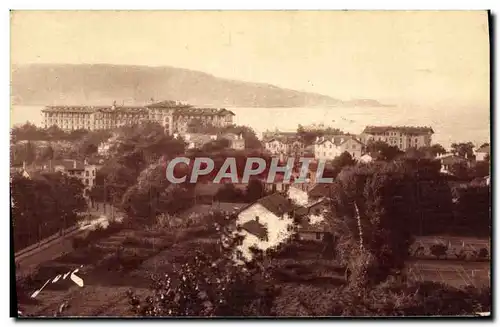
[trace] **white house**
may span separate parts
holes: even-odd
[[[491,145],[487,144],[475,150],[476,161],[485,161],[487,157],[490,157],[490,146]]]
[[[212,141],[217,139],[216,135],[203,134],[199,133],[187,133],[184,135],[184,139],[188,145],[186,149],[191,149],[200,148],[204,145]]]
[[[237,247],[236,262],[248,261],[252,259],[251,247],[255,247],[263,251],[275,247],[290,237],[293,233],[293,220],[290,214],[294,206],[288,199],[276,193],[260,199],[246,207],[242,208],[238,214],[236,223],[239,228],[235,233],[243,236],[243,240]]]
[[[264,142],[265,145],[265,149],[271,153],[273,155],[277,155],[287,153],[288,151],[289,146],[288,146],[287,142],[277,138],[273,138]]]
[[[317,160],[331,160],[342,154],[343,152],[347,152],[354,158],[359,158],[363,155],[364,149],[364,144],[352,136],[346,135],[336,135],[334,136],[318,137],[314,144],[314,155]]]
[[[220,139],[225,139],[229,141],[230,143],[229,147],[232,149],[237,150],[244,150],[245,148],[245,139],[244,139],[242,134],[226,133],[224,134],[219,136]]]

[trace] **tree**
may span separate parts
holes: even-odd
[[[19,152],[20,157],[19,158],[28,165],[33,163],[35,161],[36,155],[36,147],[29,141],[24,144],[24,145],[23,149]]]
[[[85,144],[83,149],[82,150],[82,154],[87,157],[87,156],[91,156],[97,153],[98,152],[98,148],[97,145],[91,143],[89,144]]]
[[[83,195],[83,186],[79,180],[67,176],[60,173],[51,173],[47,174],[35,175],[30,179],[19,176],[14,176],[11,182],[12,206],[12,216],[14,235],[14,245],[16,249],[21,249],[37,242],[58,232],[63,229],[75,225],[78,219],[78,214],[86,209],[86,205]]]
[[[18,126],[14,126],[11,131],[11,137],[13,142],[16,142],[24,140],[32,141],[41,140],[45,140],[46,136],[43,130],[38,128],[33,123],[26,122],[25,124]]]
[[[391,146],[386,143],[382,141],[374,141],[370,140],[367,145],[367,152],[373,157],[379,160],[387,161],[391,161],[401,155],[402,153],[397,146]]]
[[[55,125],[52,126],[45,130],[45,132],[47,136],[48,139],[53,141],[65,139],[66,135],[66,134],[62,129]]]
[[[435,256],[438,259],[442,257],[446,257],[448,249],[449,248],[445,245],[443,244],[438,243],[440,244],[432,244],[434,245],[430,246],[430,250],[431,254]]]
[[[486,161],[479,161],[475,162],[473,166],[471,168],[471,177],[474,178],[480,178],[485,177],[490,175],[490,165],[489,160],[484,160]]]
[[[49,144],[49,146],[45,148],[42,152],[41,157],[41,159],[45,161],[46,160],[53,160],[54,158],[54,149]]]
[[[220,133],[232,133],[237,135],[241,135],[245,141],[245,149],[252,149],[256,150],[264,148],[261,142],[257,137],[255,131],[251,128],[247,126],[239,125],[232,125],[222,129]]]
[[[232,184],[225,184],[224,186],[219,189],[215,196],[216,200],[222,202],[242,202],[243,199],[244,201],[244,196],[243,192],[239,189],[238,189]]]
[[[184,261],[173,273],[153,278],[152,294],[143,300],[131,292],[127,293],[132,311],[139,316],[272,316],[272,304],[277,292],[273,282],[273,278],[257,262],[249,263],[244,266],[236,265],[233,261],[236,249],[237,237],[219,240],[215,246],[204,246],[194,251],[194,255],[186,257]]]
[[[11,145],[11,152],[12,156],[11,158],[12,164],[21,164],[25,163],[29,165],[36,159],[36,148],[29,140],[28,142]]]
[[[174,214],[192,204],[193,197],[189,191],[176,185],[171,185],[166,179],[164,175],[164,169],[162,165],[156,164],[149,167],[142,172],[137,179],[137,182],[126,191],[123,196],[121,205],[124,210],[129,216],[147,223],[153,223],[158,215],[164,213]]]
[[[251,179],[248,184],[246,190],[246,198],[248,202],[254,202],[266,195],[265,194],[264,186],[262,182],[256,179]]]
[[[491,232],[491,190],[489,186],[483,185],[478,185],[468,184],[455,187],[453,190],[455,201],[455,216],[455,223],[461,232],[465,232],[471,235],[478,236],[488,236]]]
[[[354,160],[349,152],[345,151],[339,156],[332,160],[332,166],[338,171],[342,170],[343,168],[348,166],[352,166],[356,164],[356,161]]]
[[[139,172],[119,163],[118,163],[116,159],[107,162],[96,174],[96,183],[91,192],[91,197],[97,201],[111,202],[116,205],[122,204],[122,198],[128,188],[136,183]]]
[[[222,138],[224,139],[214,140],[212,141],[207,143],[202,146],[202,151],[204,151],[208,153],[222,150],[230,147],[230,141],[226,139]]]
[[[469,169],[468,164],[465,160],[461,160],[461,161],[454,162],[449,168],[449,172],[461,180],[470,180],[471,175]]]
[[[434,157],[438,155],[442,155],[447,153],[446,149],[440,144],[433,144],[430,148],[431,153]]]
[[[337,128],[327,127],[321,127],[321,126],[314,128],[309,128],[306,130],[303,126],[299,124],[297,130],[297,134],[300,139],[307,145],[311,145],[315,141],[317,137],[321,137],[327,135],[346,135],[348,134]]]
[[[332,195],[332,204],[335,209],[336,216],[340,217],[332,231],[339,237],[339,249],[341,261],[351,269],[350,282],[357,287],[363,287],[371,283],[375,284],[385,280],[389,275],[394,274],[402,270],[408,257],[409,247],[412,241],[410,224],[413,216],[414,199],[412,188],[416,181],[413,176],[396,164],[386,164],[382,163],[360,167],[355,167],[344,170],[335,183]]]
[[[471,142],[463,142],[461,143],[452,143],[451,146],[451,152],[455,155],[468,159],[472,159],[474,155],[473,150],[475,145]]]

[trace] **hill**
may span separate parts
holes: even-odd
[[[240,107],[306,107],[343,105],[342,101],[328,96],[280,88],[272,85],[238,81],[220,78],[202,72],[170,67],[126,66],[101,64],[95,65],[37,64],[33,65],[12,66],[11,85],[11,96],[13,105],[41,105],[74,104],[103,105],[111,104],[115,100],[119,103],[142,105],[152,99],[159,100],[167,99],[184,101],[197,106]]]

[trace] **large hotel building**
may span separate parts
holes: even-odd
[[[82,129],[95,130],[101,130],[110,129],[122,126],[135,124],[142,121],[150,121],[157,122],[164,126],[165,130],[168,134],[179,133],[186,133],[188,124],[192,119],[199,119],[201,123],[210,124],[217,127],[224,127],[233,124],[233,112],[225,109],[205,108],[196,108],[190,105],[174,101],[165,101],[142,106],[117,106],[115,102],[112,106],[47,106],[42,111],[44,118],[44,128],[55,126],[67,131]]]
[[[431,145],[432,137],[434,133],[433,129],[430,127],[394,126],[366,126],[366,127],[360,136],[360,140],[365,144],[367,144],[371,141],[382,141],[392,146],[395,146],[404,151],[412,147],[417,148]]]

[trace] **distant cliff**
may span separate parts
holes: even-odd
[[[101,64],[95,65],[36,64],[32,65],[12,66],[11,93],[12,103],[16,105],[34,105],[79,104],[106,105],[115,101],[140,105],[151,100],[181,100],[197,106],[240,107],[295,107],[340,106],[350,104],[328,96],[280,88],[272,85],[237,81],[220,78],[201,72],[169,67],[126,66]]]

